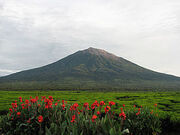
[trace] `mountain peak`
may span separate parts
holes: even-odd
[[[112,59],[116,58],[115,59],[119,58],[119,57],[102,49],[92,48],[94,47],[88,47],[90,48],[80,51],[83,53],[88,53],[93,55],[102,56],[108,58],[114,58]]]
[[[87,51],[95,53],[109,53],[105,51],[106,50],[94,48],[92,47],[88,47],[90,48],[86,49]]]

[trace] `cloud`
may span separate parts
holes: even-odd
[[[151,0],[147,1],[141,0],[114,0],[86,0],[66,0],[55,0],[51,1],[47,0],[33,0],[29,1],[25,0],[8,0],[6,1],[0,2],[0,69],[13,70],[23,70],[41,66],[54,62],[78,50],[86,49],[90,46],[104,49],[124,58],[128,59],[142,66],[158,71],[172,74],[180,76],[180,63],[178,59],[180,56],[179,52],[180,48],[179,44],[180,42],[180,0]]]
[[[4,76],[10,74],[17,72],[19,71],[17,70],[12,70],[0,69],[0,76]]]

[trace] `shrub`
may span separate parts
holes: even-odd
[[[156,134],[160,133],[160,123],[158,117],[153,113],[149,110],[145,108],[137,109],[138,108],[130,109],[126,109],[124,104],[118,115],[117,112],[112,112],[115,104],[112,100],[107,105],[102,100],[99,104],[96,100],[91,106],[87,103],[84,103],[83,106],[80,106],[76,103],[72,104],[68,104],[64,100],[60,101],[59,99],[56,103],[51,95],[47,98],[44,96],[39,99],[39,97],[27,99],[23,100],[20,96],[18,101],[13,102],[11,107],[7,116],[2,119],[2,132],[8,135],[18,134],[19,135],[23,134],[33,135],[37,134],[42,135],[44,134],[49,135],[53,134],[54,135],[104,135],[139,134],[137,135],[146,134],[144,135],[152,134]]]
[[[130,109],[127,113],[128,120],[127,121],[128,125],[127,123],[127,127],[134,135],[138,134],[136,135],[156,135],[161,132],[161,121],[159,119],[158,114],[155,108],[155,111],[151,110],[149,110],[149,109],[145,107],[146,108],[138,108]]]

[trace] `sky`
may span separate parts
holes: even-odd
[[[77,51],[92,47],[102,49],[131,61],[139,65],[152,70],[173,75],[180,76],[180,0],[0,0],[0,76],[7,75],[16,72],[46,65],[56,61]]]

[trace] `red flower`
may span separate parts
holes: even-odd
[[[12,103],[12,108],[17,108],[17,103]]]
[[[83,108],[84,106],[86,110],[89,110],[89,104],[88,103],[84,103]]]
[[[22,97],[19,97],[20,102],[22,102]]]
[[[126,116],[123,110],[119,115],[119,117],[123,118],[124,121],[126,118]]]
[[[65,109],[65,105],[63,103],[62,108],[64,111]]]
[[[49,99],[45,99],[44,102],[47,103],[49,102]]]
[[[107,105],[104,109],[106,114],[108,112],[110,111],[108,110],[112,109],[108,106]]]
[[[138,116],[140,113],[141,112],[137,112],[136,115]]]
[[[109,104],[110,106],[115,105],[115,102],[111,101],[109,101]]]
[[[45,108],[48,109],[50,107],[46,104],[45,103]]]
[[[14,103],[10,104],[12,105],[12,108],[16,108],[14,107]]]
[[[24,102],[22,105],[21,103],[22,109],[25,109],[24,104],[25,106]]]
[[[95,106],[99,107],[99,104],[97,100],[94,102]]]
[[[94,108],[99,106],[99,105],[98,101],[96,100],[91,106],[92,111],[94,109],[96,109]]]
[[[93,110],[95,109],[95,105],[93,103],[91,106],[92,111]]]
[[[26,99],[25,102],[27,104],[29,104],[29,100]]]
[[[75,115],[74,116],[73,114],[72,119],[75,119]]]
[[[100,115],[100,113],[101,112],[97,111],[97,115]]]
[[[75,120],[75,115],[73,115],[72,118],[71,123],[77,122]]]
[[[104,101],[101,101],[100,104],[101,106],[105,105]]]
[[[41,101],[42,101],[47,98],[45,96],[41,96]]]
[[[74,103],[73,107],[74,106],[76,109],[79,105],[76,103]]]
[[[37,101],[39,97],[37,96],[35,97],[36,101]]]
[[[42,123],[43,121],[43,116],[41,114],[38,118],[39,123]]]
[[[123,107],[125,107],[125,104],[123,104]]]
[[[49,100],[53,102],[53,97],[51,96],[49,96]]]
[[[138,112],[135,114],[138,115],[140,114],[140,108],[138,108]]]
[[[154,104],[155,107],[157,107],[157,104]]]
[[[70,110],[76,110],[79,105],[76,103],[74,103],[73,106],[70,107]]]
[[[59,105],[57,104],[59,103],[55,103],[55,106]]]
[[[149,113],[153,114],[153,110]]]
[[[12,114],[13,111],[12,108],[9,108],[9,110]]]
[[[30,117],[27,121],[27,123],[30,123],[31,122],[31,118]]]
[[[84,103],[83,107],[87,108],[88,106],[89,108],[89,104],[88,103]]]
[[[46,99],[44,100],[45,104],[45,108],[48,108],[46,109],[51,108],[52,108],[52,100],[48,99]]]
[[[96,117],[98,116],[94,115],[92,117],[92,122],[96,122],[94,120],[98,118]]]
[[[119,108],[121,109],[121,112],[123,112],[123,108]]]
[[[17,115],[20,116],[21,114],[21,112],[17,112]]]
[[[31,98],[30,102],[31,100],[31,103],[35,103],[36,101],[36,99]]]

